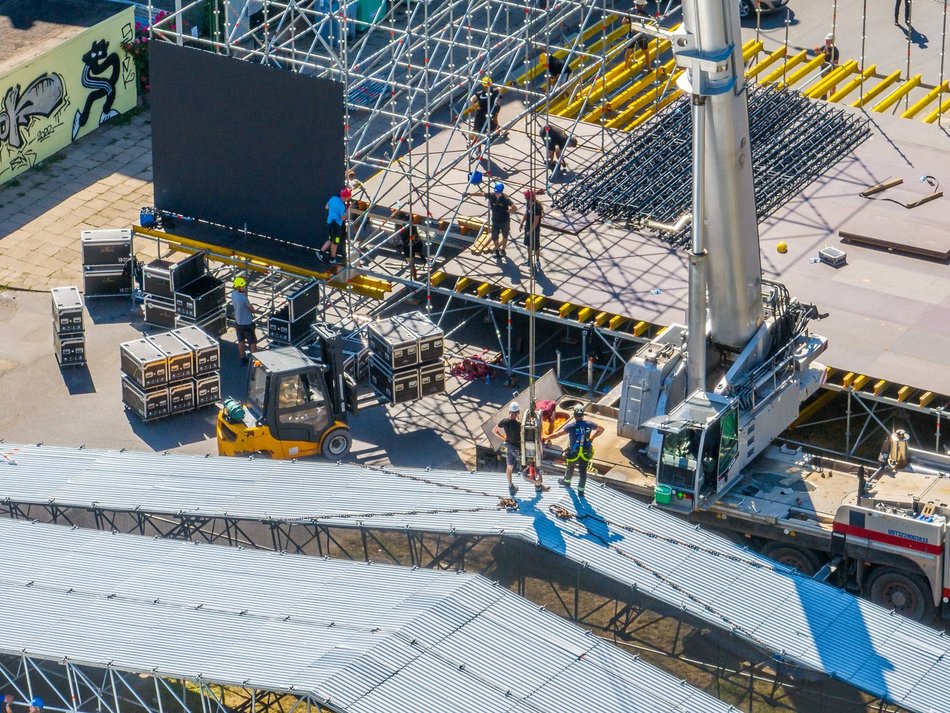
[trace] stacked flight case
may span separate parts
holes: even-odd
[[[445,388],[445,373],[442,358],[444,347],[444,333],[427,316],[419,311],[374,322],[367,329],[370,353],[369,369],[370,383],[375,390],[392,404],[405,403],[433,394],[443,392]]]
[[[77,287],[71,286],[51,289],[54,350],[59,366],[86,366],[83,313],[83,302]]]
[[[143,266],[144,321],[148,324],[169,329],[197,326],[211,336],[219,337],[226,332],[226,290],[224,282],[208,272],[205,253],[197,253],[177,263],[173,263],[163,260],[154,260]]]
[[[314,324],[320,299],[320,282],[312,281],[287,296],[283,305],[276,310],[268,319],[268,337],[271,342],[278,345],[297,345],[311,336],[311,329]]]
[[[130,228],[117,229],[81,230],[81,244],[83,268],[83,291],[86,298],[103,297],[128,296],[133,292],[133,276],[134,260],[132,248],[132,234]]]
[[[220,348],[217,340],[194,325],[124,343],[120,347],[120,359],[122,372],[122,396],[124,404],[146,422],[213,404],[220,398]]]

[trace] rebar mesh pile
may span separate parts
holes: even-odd
[[[580,170],[581,178],[554,190],[553,200],[558,207],[584,213],[596,212],[603,220],[625,221],[635,228],[644,228],[648,222],[670,224],[691,210],[691,123],[689,97],[682,97],[634,134],[611,155]],[[798,93],[754,86],[749,90],[749,116],[757,215],[760,222],[869,137],[871,133],[868,120],[823,102],[812,101]],[[679,231],[657,233],[677,247],[688,244],[691,226],[687,222]]]

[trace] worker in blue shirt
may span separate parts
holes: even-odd
[[[351,196],[350,188],[343,188],[339,195],[331,196],[326,205],[327,215],[328,238],[320,250],[325,254],[329,253],[330,261],[334,263],[338,262],[337,253],[345,246],[345,223],[347,216],[347,202]]]
[[[568,421],[552,435],[542,437],[542,442],[547,442],[560,437],[566,433],[569,437],[569,446],[564,455],[567,466],[565,476],[559,480],[560,484],[570,487],[574,470],[576,465],[579,472],[579,481],[576,494],[584,498],[589,463],[593,456],[593,440],[604,431],[602,426],[584,418],[585,410],[583,406],[579,404],[573,408],[574,421]]]

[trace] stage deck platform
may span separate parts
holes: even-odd
[[[829,338],[829,348],[822,360],[842,376],[850,372],[886,382],[882,394],[909,384],[923,406],[928,392],[950,395],[950,273],[946,262],[841,241],[838,233],[876,213],[892,213],[895,238],[926,223],[931,245],[946,242],[947,196],[910,210],[882,199],[886,192],[866,200],[859,193],[894,176],[905,179],[901,188],[922,195],[932,190],[919,176],[931,175],[941,182],[950,181],[950,143],[945,129],[873,113],[871,138],[760,225],[763,275],[786,283],[794,297],[815,304],[830,317],[813,325],[813,330]],[[634,333],[646,323],[653,326],[685,321],[687,290],[686,252],[671,250],[661,239],[599,221],[569,233],[546,226],[542,232],[542,269],[536,287],[539,309],[582,321],[595,321]],[[446,173],[429,191],[428,210],[434,219],[488,221],[487,200],[466,181],[470,168],[463,135],[443,132],[430,140],[430,173]],[[487,301],[515,292],[520,300],[529,295],[527,258],[518,228],[520,215],[515,220],[506,260],[465,250],[437,266],[444,284],[481,285]],[[532,146],[540,157],[540,142],[526,134],[523,120],[510,133],[507,141],[492,149],[492,180],[502,179],[520,211],[525,204],[521,194],[544,169],[539,160],[532,167],[529,157]],[[602,139],[599,127],[581,124],[580,147],[565,151],[568,166],[586,164],[619,139],[610,131]],[[408,202],[409,180],[390,171],[367,182],[367,190],[391,204]],[[414,213],[424,213],[420,166],[424,166],[424,148],[413,151]],[[818,251],[829,245],[847,251],[847,264],[837,268],[818,261]],[[781,240],[789,245],[787,254],[779,254],[775,248]],[[580,180],[568,170],[554,180]],[[575,225],[590,223],[590,217],[573,217]]]

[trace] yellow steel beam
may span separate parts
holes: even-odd
[[[609,317],[610,317],[609,313],[605,312],[600,312],[595,316],[594,321],[595,326],[599,327],[606,323]]]
[[[852,382],[851,386],[855,390],[859,390],[866,384],[870,381],[870,377],[863,375],[858,375]]]
[[[807,56],[807,51],[803,50],[790,58],[786,59],[785,63],[768,74],[759,82],[762,84],[771,84],[785,76],[789,71],[802,62],[806,60]]]
[[[842,386],[845,388],[850,388],[854,379],[856,378],[856,374],[853,372],[849,372],[842,378]]]
[[[485,282],[480,284],[476,290],[476,294],[479,298],[483,297],[495,288],[495,286],[489,283]]]
[[[929,104],[950,88],[950,80],[946,80],[940,85],[933,88],[923,97],[915,102],[906,110],[901,115],[902,118],[913,118]]]
[[[575,308],[575,305],[568,302],[564,302],[560,307],[558,311],[559,317],[564,318],[568,316]]]
[[[443,282],[448,276],[446,272],[440,270],[432,273],[430,280],[430,284],[433,286],[437,286]]]
[[[576,317],[577,321],[582,322],[586,322],[594,312],[593,308],[587,307],[582,307],[578,312]]]
[[[791,87],[806,76],[811,73],[824,62],[824,56],[819,54],[790,73],[786,73],[784,80],[778,83],[777,88],[780,89]]]
[[[623,128],[627,131],[632,131],[652,117],[658,112],[676,99],[680,93],[678,89],[677,91],[668,93],[659,101],[651,104],[632,122]]]
[[[911,394],[915,390],[911,387],[905,385],[900,388],[898,392],[897,401],[901,402],[905,401]]]
[[[883,92],[900,78],[900,70],[895,70],[867,92],[865,93],[864,97],[852,102],[851,106],[857,108],[861,108],[868,104]]]
[[[866,80],[874,75],[876,71],[876,65],[871,64],[867,68],[856,77],[850,80],[842,87],[834,92],[828,99],[829,102],[839,102],[862,84]]]
[[[614,315],[610,320],[608,325],[609,329],[616,331],[627,319],[626,317],[619,315]]]
[[[662,84],[659,84],[643,94],[627,106],[624,111],[605,125],[609,128],[618,128],[627,124],[633,117],[645,110],[650,110],[657,102],[658,96],[666,89],[674,98],[679,94],[679,90],[675,89],[672,84],[668,86],[665,79]],[[677,77],[681,74],[683,70],[677,68],[672,77],[671,82],[675,81]]]
[[[518,292],[510,288],[505,288],[501,293],[499,297],[500,302],[504,304],[510,301],[518,295]]]
[[[759,74],[772,65],[786,56],[787,48],[784,45],[770,54],[760,62],[746,70],[746,78],[749,80],[753,79]]]
[[[950,98],[949,98],[943,102],[930,114],[924,119],[925,123],[931,124],[936,122],[941,115],[950,111]]]
[[[805,96],[812,99],[824,98],[829,91],[848,76],[858,70],[858,62],[851,60],[842,65],[837,67],[813,86],[804,92]]]
[[[460,292],[465,290],[468,286],[474,282],[472,278],[467,276],[463,276],[458,278],[454,288],[456,292]]]
[[[630,121],[640,109],[655,99],[659,92],[666,88],[668,83],[668,78],[675,69],[675,60],[670,60],[661,67],[649,73],[643,78],[626,89],[615,98],[616,105],[622,105],[637,97],[632,104],[627,106],[621,113],[607,121],[604,125],[608,129],[620,128]],[[671,86],[669,91],[675,91],[675,87]],[[644,102],[644,97],[650,97]]]
[[[874,384],[873,388],[873,392],[874,396],[879,396],[883,392],[886,387],[888,383],[886,380],[881,379]]]
[[[877,112],[883,112],[895,105],[911,91],[921,83],[921,75],[917,74],[909,80],[904,83],[880,102],[873,107],[872,111]]]
[[[639,337],[647,331],[650,325],[644,321],[638,321],[634,326],[632,332],[635,337]]]
[[[918,402],[920,407],[925,407],[932,401],[935,395],[932,391],[927,391],[919,396]]]

